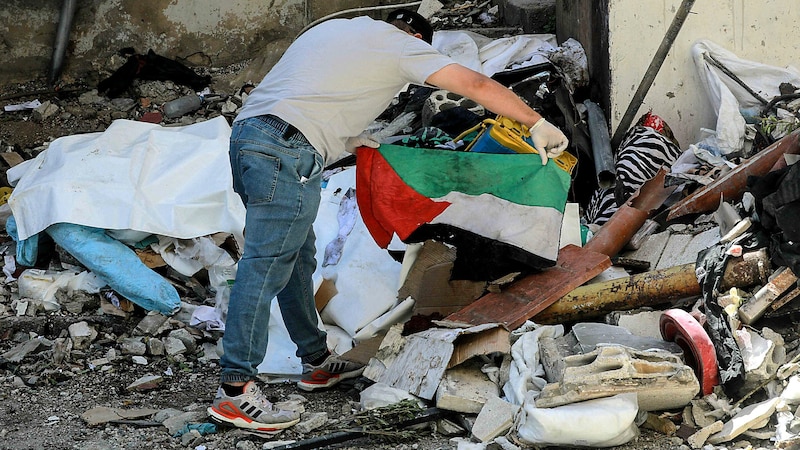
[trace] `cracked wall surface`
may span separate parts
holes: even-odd
[[[348,0],[230,0],[222,2],[214,0],[80,0],[73,19],[62,70],[64,81],[86,74],[103,77],[116,67],[113,57],[121,48],[132,47],[138,52],[145,53],[150,49],[162,56],[190,63],[221,67],[265,56],[271,61],[276,59],[306,24],[320,17],[346,9],[397,3],[384,1]],[[0,82],[18,82],[45,76],[52,61],[62,2],[57,0],[4,0],[0,13]]]

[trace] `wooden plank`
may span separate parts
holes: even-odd
[[[16,152],[0,152],[0,157],[9,168],[17,165],[24,162],[24,158]]]
[[[446,317],[443,321],[459,324],[479,325],[489,323],[498,323],[510,330],[515,329],[568,293],[596,276],[612,265],[608,255],[590,251],[573,245],[569,245],[560,250],[556,266],[528,276],[512,284],[502,292],[486,294],[461,310]]]

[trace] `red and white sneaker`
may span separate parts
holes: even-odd
[[[243,393],[235,397],[227,396],[222,388],[218,389],[213,405],[206,410],[210,416],[220,422],[229,424],[236,427],[260,431],[275,431],[292,426],[299,422],[300,414],[297,412],[278,409],[270,402],[266,398],[254,381],[250,381],[244,385]]]
[[[338,383],[343,380],[360,376],[364,370],[364,365],[342,359],[338,355],[330,354],[321,365],[315,366],[308,364],[304,364],[304,369],[301,380],[297,384],[300,389],[307,391],[311,391],[328,388]]]

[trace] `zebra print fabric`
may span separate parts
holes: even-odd
[[[628,130],[620,145],[615,162],[616,184],[615,189],[597,189],[593,194],[585,211],[584,220],[586,224],[603,225],[631,195],[637,191],[642,184],[650,179],[663,167],[671,167],[680,155],[682,151],[674,141],[664,134],[648,126],[637,125]]]

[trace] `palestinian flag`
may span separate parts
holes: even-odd
[[[358,153],[356,175],[356,196],[364,223],[379,246],[386,249],[395,233],[405,243],[423,242],[430,239],[454,245],[458,251],[452,279],[491,280],[515,271],[530,272],[555,265],[558,253],[562,219],[571,180],[570,174],[551,161],[543,167],[537,154],[496,154],[382,145],[377,149],[362,147]]]

